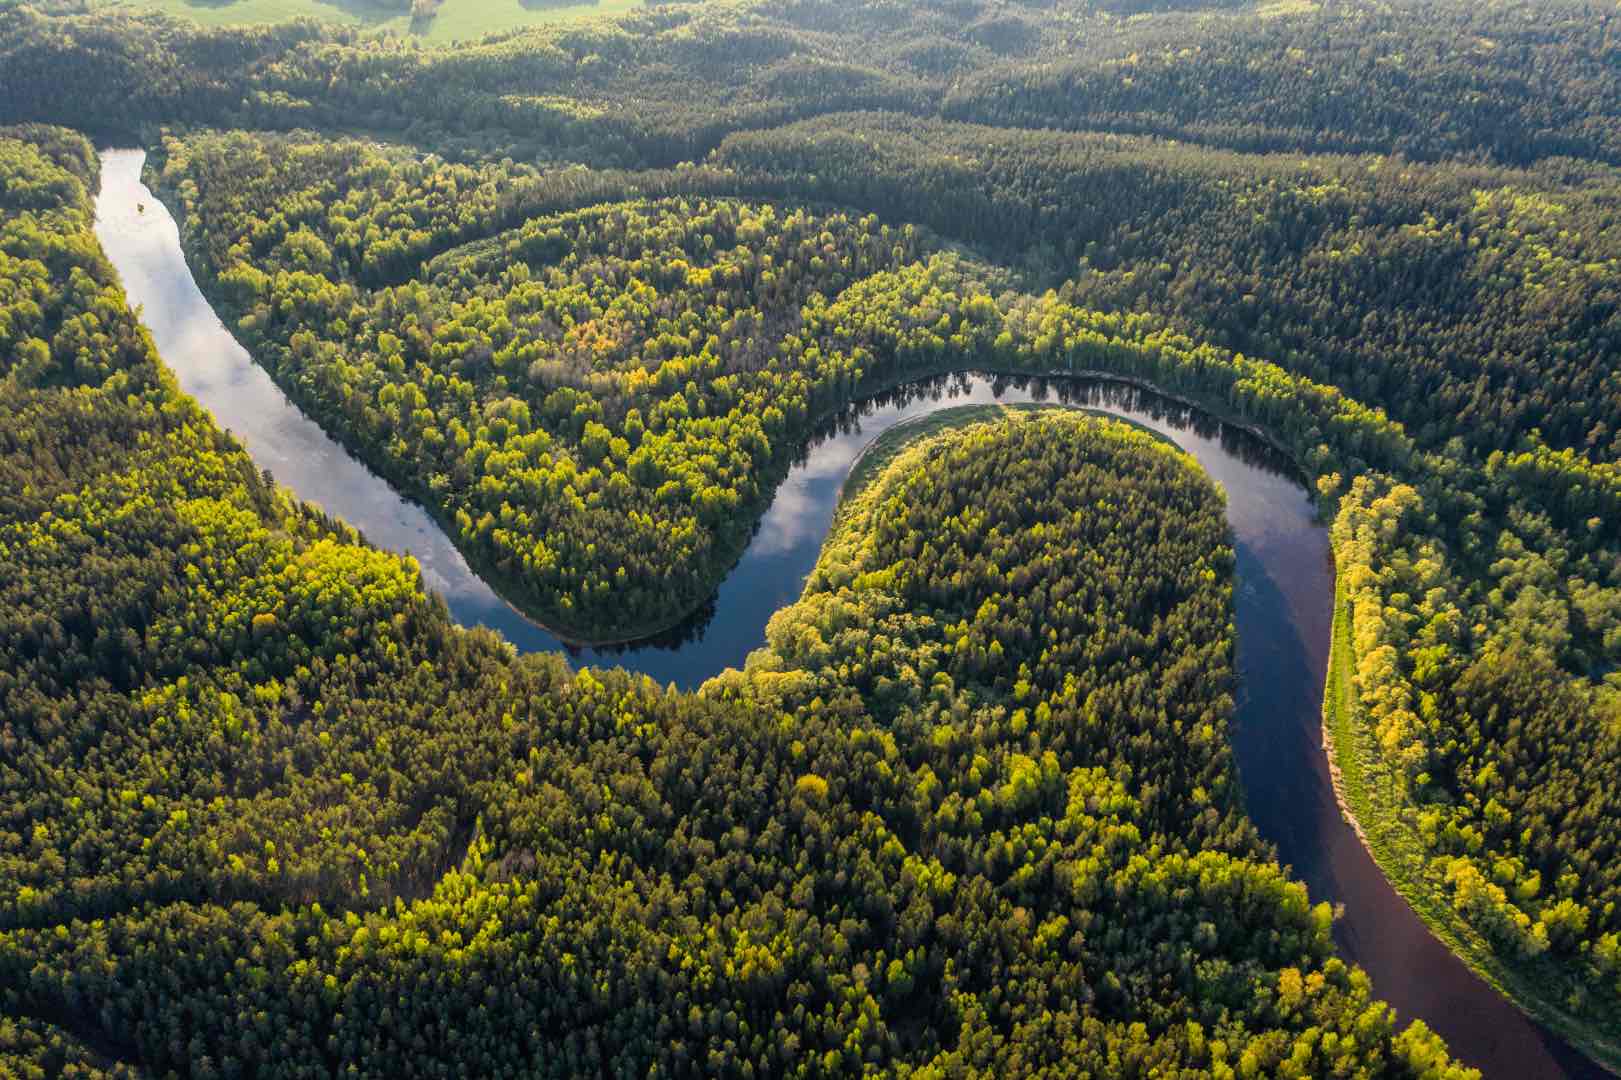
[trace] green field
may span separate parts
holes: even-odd
[[[133,0],[115,5],[156,10],[207,25],[236,25],[280,22],[303,17],[409,35],[426,42],[441,44],[472,39],[496,32],[587,17],[617,15],[643,6],[641,0],[602,0],[592,3],[578,3],[567,0],[446,0],[431,19],[414,21],[409,14],[361,0],[229,0],[220,3],[203,0]]]

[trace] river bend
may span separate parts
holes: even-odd
[[[1369,971],[1376,993],[1396,1008],[1402,1021],[1419,1017],[1444,1037],[1457,1057],[1495,1077],[1603,1077],[1608,1075],[1497,994],[1438,941],[1384,877],[1338,812],[1321,743],[1321,707],[1330,638],[1334,573],[1326,532],[1315,520],[1311,500],[1282,461],[1255,436],[1144,389],[1113,381],[1011,378],[966,373],[911,383],[892,393],[852,405],[807,447],[778,490],[743,556],[709,603],[680,627],[651,641],[604,649],[568,649],[576,664],[620,665],[689,689],[761,647],[768,616],[797,599],[830,527],[844,478],[864,447],[898,423],[947,407],[973,403],[1051,401],[1078,404],[1138,422],[1166,436],[1192,455],[1225,490],[1236,555],[1235,610],[1239,687],[1234,728],[1235,751],[1249,814],[1316,899],[1344,905],[1334,933],[1343,955]],[[142,150],[103,151],[95,231],[180,387],[210,411],[282,485],[359,529],[372,544],[417,558],[427,587],[443,596],[458,623],[491,627],[523,651],[567,649],[567,645],[518,613],[477,575],[428,513],[393,490],[293,405],[223,325],[198,288],[184,259],[175,220],[141,181]]]

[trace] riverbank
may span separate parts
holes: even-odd
[[[1379,757],[1355,692],[1356,653],[1351,632],[1349,605],[1341,579],[1336,581],[1328,679],[1323,702],[1322,739],[1342,816],[1398,894],[1441,942],[1480,978],[1527,1015],[1565,1039],[1610,1073],[1621,1075],[1621,1042],[1616,1041],[1621,1022],[1586,1021],[1555,1004],[1565,990],[1534,970],[1508,963],[1483,935],[1458,914],[1446,892],[1446,886],[1435,879],[1425,845],[1405,818],[1414,807],[1400,798],[1398,783]]]
[[[874,431],[970,399],[982,403],[1060,399],[1129,415],[1182,443],[1226,488],[1240,563],[1237,609],[1242,697],[1235,745],[1253,817],[1318,896],[1349,902],[1340,932],[1347,958],[1367,967],[1381,996],[1391,999],[1404,1018],[1425,1018],[1470,1060],[1506,1063],[1518,1075],[1588,1075],[1578,1070],[1549,1071],[1550,1035],[1531,1029],[1522,1012],[1466,967],[1395,892],[1360,839],[1349,835],[1326,779],[1321,729],[1334,580],[1327,540],[1309,494],[1299,484],[1300,465],[1252,423],[1224,424],[1229,408],[1194,394],[1197,372],[1175,381],[1181,393],[1162,394],[1153,382],[1123,372],[1063,369],[1002,371],[994,376],[963,375],[960,359],[932,370],[909,369],[859,383],[856,402],[820,414],[809,448],[784,454],[786,478],[772,483],[769,510],[721,587],[718,614],[674,650],[646,650],[584,661],[628,666],[665,682],[735,666],[762,641],[765,619],[795,594],[829,528],[839,487]],[[175,234],[172,259],[157,272],[179,278],[197,297],[195,305],[167,319],[172,337],[162,347],[170,364],[208,365],[232,349],[258,381],[207,385],[202,402],[219,416],[265,404],[296,411],[267,373],[239,347],[197,290]],[[264,466],[298,491],[300,479],[324,485],[331,471],[359,463],[303,459],[313,446],[294,441]],[[368,472],[368,484],[337,488],[337,500],[320,500],[338,517],[375,519],[377,506],[400,495]],[[422,507],[403,528],[425,534],[456,556],[441,563],[455,587],[490,588]],[[528,622],[514,618],[497,626],[522,649],[556,649],[568,643],[522,635]],[[363,529],[374,541],[403,551],[423,540],[385,519],[382,530]],[[1126,350],[1100,353],[1097,361],[1155,370],[1152,353]],[[180,294],[162,287],[142,298],[150,319]],[[755,558],[763,547],[793,548],[790,559]],[[260,383],[284,400],[260,403]],[[299,421],[332,444],[310,418]],[[260,433],[276,440],[288,434],[279,429]]]
[[[1130,426],[1182,452],[1182,448],[1163,434],[1133,420],[1082,406],[1034,403],[1000,403],[995,405],[972,405],[950,408],[927,414],[891,427],[871,442],[851,465],[840,492],[840,510],[835,512],[835,527],[845,502],[855,497],[911,443],[949,429],[998,417],[1010,411],[1041,411],[1049,409],[1077,411]]]

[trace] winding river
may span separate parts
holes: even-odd
[[[706,607],[659,640],[604,649],[569,649],[576,663],[624,666],[690,688],[759,648],[769,614],[796,599],[829,529],[843,480],[861,450],[891,426],[945,407],[971,403],[1049,400],[1084,405],[1148,425],[1191,453],[1225,490],[1236,552],[1235,609],[1239,682],[1234,746],[1250,814],[1315,898],[1344,905],[1334,933],[1343,954],[1369,971],[1376,993],[1395,1007],[1401,1019],[1421,1018],[1446,1039],[1456,1056],[1495,1077],[1604,1077],[1605,1073],[1499,996],[1441,944],[1390,886],[1339,814],[1321,744],[1320,712],[1330,637],[1333,571],[1326,532],[1315,520],[1311,501],[1281,460],[1254,436],[1133,385],[1097,380],[1030,380],[967,374],[915,383],[850,408],[809,445],[780,488],[741,560]],[[104,151],[96,233],[180,386],[205,406],[281,484],[355,526],[374,544],[417,557],[427,586],[443,595],[459,623],[492,627],[523,651],[565,649],[564,643],[519,614],[478,577],[429,515],[368,470],[296,408],[223,326],[195,284],[184,258],[175,221],[141,181],[143,151]]]

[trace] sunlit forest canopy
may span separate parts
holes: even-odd
[[[1383,873],[1475,971],[1599,1061],[1621,1063],[1621,549],[1621,57],[1615,7],[1581,2],[698,2],[551,20],[452,45],[330,20],[179,19],[149,8],[52,1],[0,4],[0,426],[0,1064],[33,1075],[72,1069],[190,1075],[486,1072],[1083,1074],[1459,1076],[1439,1039],[1395,1017],[1331,944],[1329,919],[1244,816],[1231,755],[1233,557],[1218,490],[1187,460],[1141,433],[1067,413],[972,414],[902,448],[846,497],[814,573],[747,665],[690,694],[513,650],[492,633],[458,629],[417,568],[277,487],[168,375],[91,231],[99,145],[138,145],[207,300],[291,400],[433,518],[503,596],[571,641],[621,641],[669,628],[713,597],[810,441],[851,402],[941,371],[1104,375],[1146,382],[1271,441],[1308,482],[1335,554],[1330,746]],[[415,29],[431,39],[472,1],[447,0]]]
[[[1190,461],[1144,433],[1074,415],[1018,414],[949,431],[907,452],[852,502],[802,601],[774,619],[766,651],[696,695],[673,694],[622,673],[571,672],[555,657],[514,658],[491,634],[457,631],[409,562],[377,552],[269,486],[159,370],[87,230],[92,158],[72,135],[31,128],[1,143],[13,216],[1,237],[12,282],[41,254],[67,269],[71,289],[39,281],[8,313],[59,327],[44,362],[7,372],[5,466],[31,478],[7,487],[0,550],[8,568],[4,647],[6,835],[26,836],[3,863],[15,897],[0,914],[1,1054],[20,1070],[66,1068],[306,1075],[344,1061],[393,1075],[502,1070],[848,1071],[864,1064],[1016,1073],[1126,1057],[1213,1071],[1287,1061],[1417,1076],[1446,1058],[1420,1024],[1400,1031],[1360,974],[1333,956],[1328,913],[1281,873],[1241,812],[1225,734],[1231,703],[1230,551],[1218,492]],[[85,361],[64,369],[47,359],[80,333]]]

